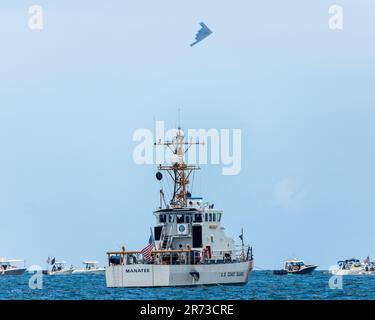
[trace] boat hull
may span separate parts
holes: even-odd
[[[68,269],[70,270],[53,271],[48,271],[48,275],[68,275],[72,274],[74,270],[72,269]]]
[[[26,268],[13,268],[9,269],[0,271],[0,276],[9,276],[18,275],[22,275],[26,272]]]
[[[280,270],[274,270],[273,273],[275,275],[287,275],[288,273],[286,270],[282,269]]]
[[[366,271],[362,269],[354,270],[345,270],[339,269],[337,270],[333,270],[332,273],[333,275],[338,276],[360,276],[364,275],[373,276],[375,275],[375,272],[373,271]]]
[[[292,271],[288,271],[289,274],[310,274],[318,267],[316,266],[307,266],[299,270]]]
[[[105,269],[104,268],[102,269],[88,270],[82,269],[78,269],[73,271],[72,274],[103,274],[105,273]]]
[[[230,284],[246,284],[252,269],[252,261],[245,262],[222,264],[181,265],[154,265],[148,264],[126,265],[117,265],[106,267],[106,284],[108,288],[123,287],[164,287],[209,285]]]

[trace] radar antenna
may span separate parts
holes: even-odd
[[[167,141],[163,142],[160,140],[153,145],[158,146],[166,146],[172,151],[171,161],[171,165],[159,165],[158,169],[161,171],[165,171],[168,173],[174,184],[174,188],[172,197],[170,204],[172,208],[183,208],[187,207],[187,201],[189,194],[187,188],[191,174],[195,170],[199,170],[200,166],[186,164],[184,161],[184,157],[192,145],[196,145],[203,144],[203,142],[195,141],[185,141],[185,137],[180,126],[179,125],[175,138],[171,141]]]

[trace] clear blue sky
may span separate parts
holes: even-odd
[[[171,1],[67,1],[2,1],[0,17],[0,256],[27,259],[27,264],[44,264],[49,255],[77,265],[84,259],[98,259],[105,265],[105,252],[125,244],[129,248],[140,248],[146,244],[154,219],[152,212],[158,202],[158,185],[154,177],[154,166],[136,166],[132,159],[134,130],[141,127],[152,128],[154,119],[164,120],[172,126],[176,124],[178,106],[182,108],[183,125],[193,128],[242,128],[242,170],[239,176],[221,176],[221,166],[203,167],[201,194],[225,211],[223,222],[228,233],[236,237],[244,226],[246,240],[253,244],[257,267],[276,269],[285,258],[299,257],[327,268],[341,258],[375,256],[375,206],[374,202],[375,160],[375,91],[375,3],[371,0],[343,1],[288,0],[258,1]],[[27,27],[28,6],[39,3],[44,9],[44,30],[31,32]],[[344,7],[344,30],[335,33],[328,28],[328,7],[337,3]],[[190,48],[202,20],[215,32],[201,44]]]

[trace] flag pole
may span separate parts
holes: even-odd
[[[244,249],[244,237],[243,228],[241,228],[241,234],[242,248],[242,252],[243,258],[245,258]]]
[[[152,227],[150,227],[150,231],[152,239],[154,249],[156,250],[155,241],[153,233]]]

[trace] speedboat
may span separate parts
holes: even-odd
[[[292,259],[294,260],[289,260],[285,262],[285,269],[288,273],[289,274],[309,274],[313,272],[318,266],[317,265],[313,265],[305,264],[303,260],[302,260]]]
[[[62,262],[55,262],[52,267],[51,270],[47,270],[47,271],[43,273],[50,275],[67,275],[72,274],[74,270],[73,266],[72,266],[69,268],[66,267],[66,262],[64,261],[60,261]]]
[[[340,276],[349,275],[359,275],[363,273],[365,269],[364,270],[364,265],[358,259],[354,258],[350,259],[344,260],[337,262],[337,266],[338,267],[333,270],[332,269],[332,274]]]
[[[16,259],[12,259],[0,258],[0,276],[15,275],[23,275],[26,271],[27,270],[26,267],[18,267],[12,264],[16,263],[23,262],[24,262],[24,260]]]
[[[337,264],[336,268],[332,270],[332,274],[339,276],[352,275],[375,275],[375,262],[371,262],[369,257],[368,257],[362,262],[358,259],[354,258],[346,260],[338,261]]]
[[[84,268],[81,269],[77,269],[72,272],[74,274],[104,274],[105,272],[105,268],[98,267],[98,262],[96,261],[84,261],[83,264],[84,264]]]

